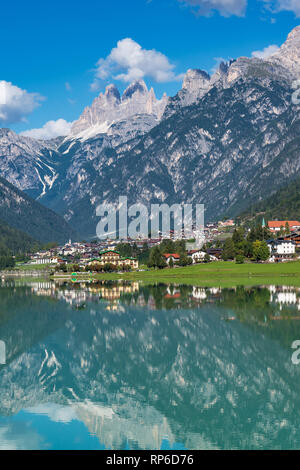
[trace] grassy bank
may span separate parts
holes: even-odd
[[[95,278],[111,280],[118,279],[141,281],[148,283],[153,283],[160,282],[164,283],[191,284],[202,286],[216,286],[227,287],[237,285],[282,284],[300,286],[300,260],[295,262],[272,264],[245,264],[239,265],[233,262],[215,262],[207,264],[200,264],[186,267],[158,270],[152,270],[141,272],[136,272],[121,274],[103,274],[95,275]]]
[[[234,262],[215,262],[207,264],[201,264],[170,269],[156,270],[150,270],[139,272],[134,272],[121,274],[115,273],[106,274],[102,273],[93,275],[93,279],[106,280],[117,280],[121,279],[135,281],[141,281],[145,283],[151,284],[159,282],[164,283],[190,284],[209,287],[213,286],[228,287],[238,285],[257,285],[262,284],[266,285],[275,284],[280,284],[300,286],[300,260],[294,262],[271,264],[256,264],[248,263],[239,265]],[[80,272],[77,278],[85,277],[90,279],[90,276]],[[65,280],[70,279],[72,276],[68,274],[61,275]],[[17,267],[16,270],[22,271],[22,267]],[[43,277],[42,268],[40,268],[41,272],[41,278]],[[34,265],[35,270],[38,267]]]
[[[16,266],[11,270],[26,271],[46,271],[52,268],[53,270],[53,265],[47,264],[29,264],[17,263]]]

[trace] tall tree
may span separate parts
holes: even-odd
[[[154,246],[150,251],[148,266],[161,269],[167,266],[167,264],[160,250],[159,246]]]
[[[234,243],[231,237],[225,240],[224,247],[222,255],[222,259],[225,261],[234,259],[235,257],[236,252]]]

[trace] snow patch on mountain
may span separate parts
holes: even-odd
[[[136,131],[147,131],[159,122],[165,109],[168,99],[165,93],[160,101],[156,97],[153,88],[149,90],[143,80],[137,80],[128,86],[121,97],[116,86],[112,84],[107,87],[104,94],[102,93],[95,99],[90,107],[86,107],[78,120],[72,125],[70,137],[85,140],[89,139],[99,134],[104,134],[111,130],[110,135],[114,135],[117,126],[111,127],[115,124],[130,120],[133,127],[136,127]],[[145,120],[140,117],[145,115]]]

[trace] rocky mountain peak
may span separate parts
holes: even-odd
[[[189,69],[186,74],[184,78],[182,88],[191,91],[195,90],[197,88],[205,86],[210,80],[210,75],[206,72],[199,69]]]
[[[0,128],[0,138],[4,138],[4,137],[8,138],[9,137],[11,138],[15,136],[17,139],[17,134],[15,134],[15,132],[8,128]]]
[[[189,69],[186,73],[183,82],[182,89],[172,98],[168,99],[166,109],[164,114],[164,118],[167,118],[181,108],[189,105],[195,102],[206,94],[212,86],[211,78],[208,73],[200,69]]]
[[[0,140],[1,138],[0,147],[0,157],[4,148],[6,153],[7,151],[6,145],[10,145],[11,152],[14,147],[19,151],[21,148],[25,149],[26,147],[29,151],[32,149],[36,150],[37,149],[47,148],[51,146],[50,142],[35,139],[26,136],[20,135],[8,128],[0,128]]]
[[[143,131],[145,129],[149,130],[157,124],[163,114],[167,101],[166,95],[161,100],[157,100],[153,89],[148,90],[147,86],[143,80],[136,80],[127,87],[121,98],[118,88],[113,84],[107,86],[104,94],[102,93],[95,99],[90,107],[86,107],[79,119],[73,125],[71,131],[71,135],[85,140],[101,133],[104,134],[109,132],[110,136],[114,134],[114,126],[117,126],[117,131],[121,141],[122,139],[118,123],[127,121],[130,126],[137,132]],[[145,121],[140,118],[141,115],[146,115]]]
[[[136,80],[127,87],[124,92],[122,96],[122,100],[132,99],[130,98],[132,98],[134,94],[138,93],[139,94],[145,95],[148,93],[148,89],[144,81],[142,80]]]
[[[268,58],[268,62],[272,62],[282,66],[287,70],[291,78],[299,78],[300,70],[300,26],[296,26],[289,34],[286,41],[283,44],[278,51]]]
[[[114,100],[120,101],[120,94],[118,88],[113,84],[111,84],[107,86],[105,91],[105,95],[108,99],[111,98],[116,99]]]
[[[289,34],[287,38],[287,41],[291,41],[297,38],[300,39],[300,25],[296,27],[289,33]]]
[[[225,74],[227,73],[229,68],[232,63],[234,63],[234,60],[230,60],[232,61],[226,62],[222,61],[219,65],[219,72]]]

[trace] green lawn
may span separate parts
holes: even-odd
[[[42,270],[47,270],[52,267],[53,269],[53,265],[47,264],[27,264],[17,263],[14,269],[17,270],[35,271],[39,270],[44,271]]]
[[[159,282],[166,283],[191,284],[210,287],[215,286],[227,287],[237,285],[282,284],[300,286],[300,260],[294,262],[271,264],[255,264],[250,263],[239,265],[234,262],[215,262],[207,264],[200,264],[186,267],[160,270],[151,270],[143,272],[135,272],[123,274],[104,274],[94,275],[98,279],[115,279],[138,280],[148,283],[154,283]]]

